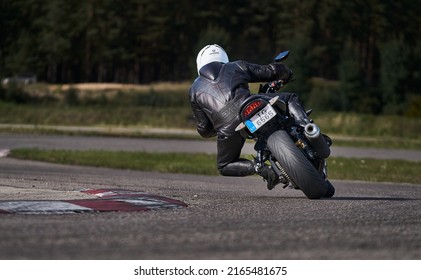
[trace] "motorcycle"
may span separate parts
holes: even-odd
[[[320,129],[311,119],[304,125],[298,124],[289,112],[287,105],[278,95],[270,97],[287,84],[282,80],[272,82],[260,87],[259,94],[253,94],[241,103],[239,110],[239,115],[241,122],[236,129],[247,139],[254,139],[256,152],[255,161],[257,166],[262,166],[265,162],[269,162],[272,168],[279,177],[285,188],[290,187],[301,190],[309,199],[330,198],[335,194],[335,188],[327,178],[327,164],[326,160],[330,154],[330,147],[333,141],[326,135],[321,133]],[[278,54],[274,61],[279,62],[288,57],[290,51],[285,51]],[[308,110],[304,113],[309,116],[312,110]]]

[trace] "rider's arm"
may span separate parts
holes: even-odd
[[[194,118],[195,116],[196,122],[197,130],[200,135],[205,138],[208,138],[216,136],[216,132],[211,121],[210,120],[203,110],[193,101],[192,103],[191,101],[191,107],[193,112]]]
[[[292,77],[292,71],[285,65],[280,63],[276,63],[265,65],[261,65],[250,63],[243,61],[238,61],[237,63],[243,71],[247,74],[249,82],[268,82],[276,80],[290,80]]]

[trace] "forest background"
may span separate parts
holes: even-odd
[[[217,43],[224,47],[232,60],[240,59],[259,64],[269,63],[278,52],[289,49],[292,53],[285,63],[294,71],[295,81],[290,89],[297,92],[304,101],[326,110],[375,114],[389,114],[416,117],[421,116],[421,46],[420,42],[421,20],[421,0],[358,0],[348,1],[326,0],[224,0],[202,1],[178,0],[127,0],[123,1],[103,0],[0,0],[0,79],[31,72],[39,81],[50,84],[103,83],[148,84],[161,81],[179,82],[192,81],[197,75],[195,64],[197,52],[206,44]],[[4,87],[0,92],[0,99],[7,99]]]

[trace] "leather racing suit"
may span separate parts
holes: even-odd
[[[228,176],[246,176],[255,174],[256,172],[253,162],[249,160],[240,158],[241,151],[244,145],[245,139],[235,129],[241,121],[238,115],[238,109],[243,100],[250,96],[248,82],[268,82],[276,80],[289,80],[292,76],[292,71],[284,65],[279,63],[264,65],[259,65],[241,61],[224,63],[216,62],[212,62],[202,67],[199,72],[199,75],[193,83],[189,91],[190,102],[193,113],[197,123],[197,131],[203,137],[207,138],[217,136],[217,167],[221,175]]]

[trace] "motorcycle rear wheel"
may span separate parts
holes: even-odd
[[[328,186],[317,170],[304,155],[294,143],[286,131],[278,130],[268,137],[267,146],[287,174],[294,185],[301,189],[308,199],[318,199],[325,196],[328,191]]]

